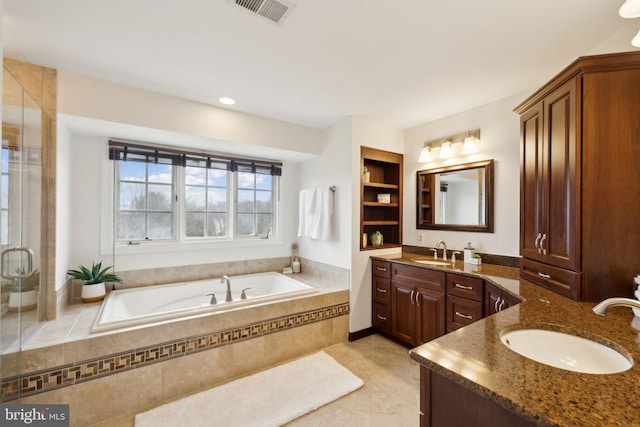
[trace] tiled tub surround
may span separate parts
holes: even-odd
[[[72,305],[66,313],[44,327],[22,352],[9,353],[2,356],[2,399],[11,403],[70,403],[72,425],[86,425],[127,412],[133,412],[170,399],[238,377],[345,340],[348,335],[348,270],[309,263],[304,273],[295,275],[296,279],[318,288],[320,293],[289,300],[180,319],[96,334],[88,334],[101,303]],[[21,376],[8,376],[12,372],[22,372]]]

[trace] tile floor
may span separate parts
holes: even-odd
[[[320,408],[288,424],[287,427],[337,427],[341,426],[356,427],[414,427],[419,425],[419,365],[408,357],[408,349],[378,335],[374,335],[352,342],[345,342],[326,347],[324,351],[365,381],[364,387],[346,396]],[[97,426],[104,427],[133,427],[135,414],[129,414],[102,422]]]

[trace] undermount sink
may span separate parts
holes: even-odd
[[[633,361],[630,355],[621,347],[616,344],[607,345],[569,333],[537,328],[519,329],[504,328],[501,333],[501,341],[510,349],[523,356],[543,364],[570,371],[593,374],[611,374],[625,371],[633,367]]]
[[[416,263],[435,266],[444,267],[450,267],[452,264],[448,262],[444,261],[443,261],[420,259],[421,260],[415,260]]]

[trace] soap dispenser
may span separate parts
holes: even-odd
[[[474,248],[471,246],[471,242],[468,242],[466,247],[464,249],[464,263],[466,263],[470,264],[473,262],[472,260],[475,254]]]
[[[293,273],[300,273],[301,271],[301,264],[298,258],[296,256],[295,258],[292,265]]]

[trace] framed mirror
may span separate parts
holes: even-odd
[[[417,175],[417,228],[459,231],[486,232],[493,232],[493,204],[494,198],[493,191],[494,159],[419,171]]]

